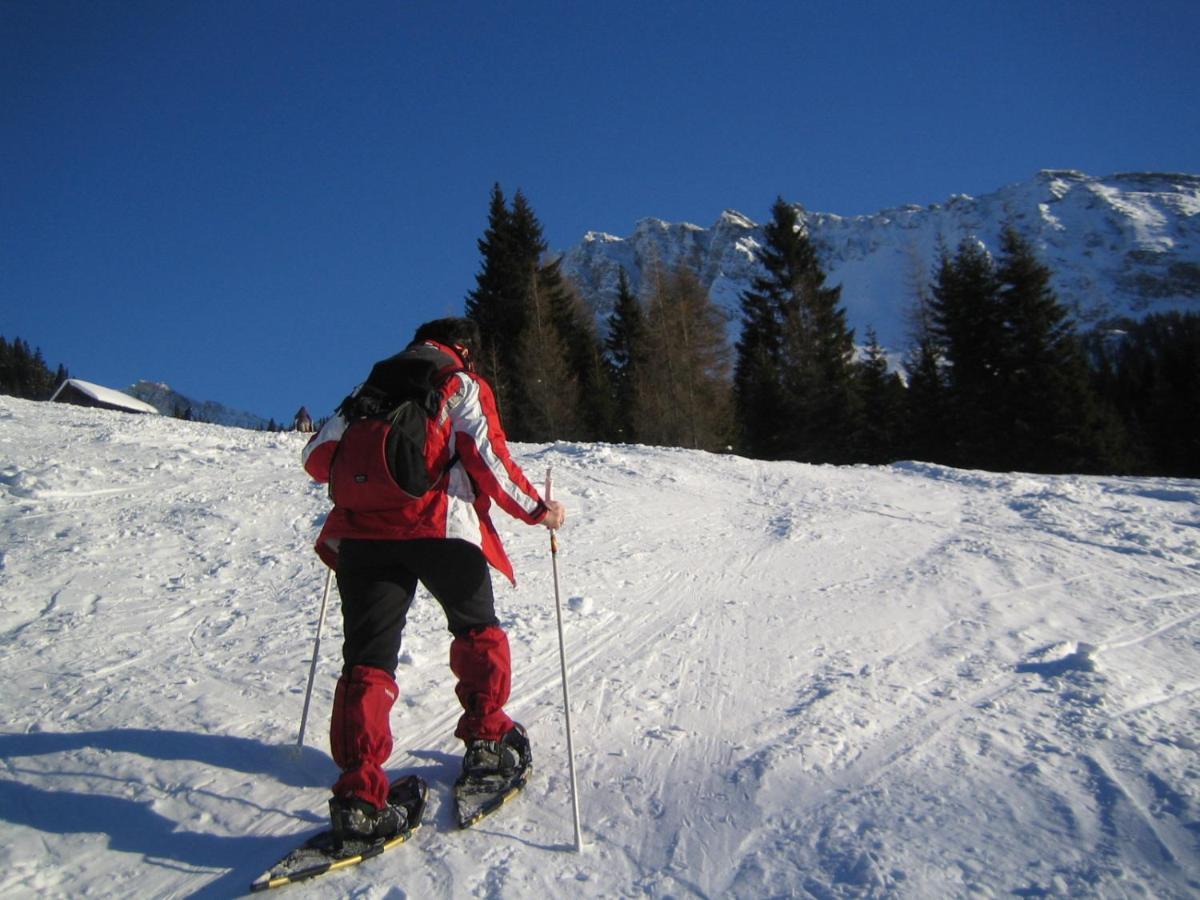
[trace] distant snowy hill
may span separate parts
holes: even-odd
[[[409,615],[391,720],[397,741],[389,770],[421,773],[431,785],[428,820],[410,844],[360,866],[281,893],[280,898],[796,898],[1197,897],[1200,872],[1200,480],[989,474],[916,463],[838,468],[651,447],[563,443],[513,446],[519,462],[536,478],[553,464],[557,491],[572,510],[557,553],[585,850],[575,854],[551,564],[546,531],[497,517],[519,576],[519,588],[497,578],[497,606],[514,651],[512,714],[529,727],[537,773],[526,792],[480,829],[457,831],[448,798],[462,761],[444,615],[423,591]],[[325,822],[328,786],[336,776],[326,739],[343,635],[335,596],[319,653],[307,747],[294,753],[325,575],[311,548],[329,500],[298,466],[305,438],[0,397],[0,897],[233,898],[293,843]]]
[[[978,237],[994,252],[1002,226],[1010,222],[1033,243],[1042,260],[1054,271],[1054,288],[1084,326],[1122,315],[1140,317],[1152,311],[1200,308],[1200,176],[1180,174],[1122,174],[1099,178],[1072,171],[1050,170],[978,198],[960,195],[927,207],[907,206],[862,216],[847,217],[799,209],[817,247],[831,284],[842,284],[842,300],[859,339],[871,325],[886,348],[903,351],[909,343],[905,312],[929,276],[943,245],[953,251],[964,237]],[[761,225],[728,210],[710,228],[646,218],[625,238],[592,231],[563,254],[563,270],[574,279],[602,317],[612,308],[619,268],[624,266],[635,289],[655,260],[668,267],[685,260],[695,268],[718,302],[737,319],[739,296],[757,272],[755,252],[763,240]]]
[[[143,380],[128,388],[129,394],[152,405],[164,415],[173,416],[177,410],[186,411],[191,409],[191,418],[196,421],[259,430],[265,429],[270,421],[256,414],[232,409],[216,401],[197,401],[174,390],[166,384]]]

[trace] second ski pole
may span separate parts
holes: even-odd
[[[308,681],[303,708],[297,745],[297,749],[303,748],[312,692],[320,651],[321,633],[326,616],[326,610],[334,574],[333,569],[329,569],[326,577],[317,626]]]
[[[550,529],[550,541],[560,659],[564,706],[571,793],[574,822],[574,850],[579,853],[582,848],[582,835],[572,731],[570,698],[568,683],[562,610],[558,576],[557,557],[558,548],[555,529]],[[552,479],[551,468],[547,467],[545,497],[548,502],[552,499]]]

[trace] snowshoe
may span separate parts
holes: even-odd
[[[516,724],[501,740],[477,740],[469,743],[463,761],[463,770],[454,787],[457,823],[460,828],[467,828],[494,812],[514,797],[523,789],[532,773],[531,748],[525,729]]]
[[[251,884],[251,890],[257,892],[312,878],[363,862],[405,842],[420,826],[427,799],[427,787],[424,781],[414,774],[394,781],[389,792],[388,805],[381,811],[368,806],[371,812],[339,802],[336,812],[331,801],[331,828],[310,837],[299,847],[289,853]]]

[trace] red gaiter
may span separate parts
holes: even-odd
[[[385,806],[389,786],[387,776],[382,767],[390,756],[393,744],[390,723],[390,711],[398,693],[394,679],[383,669],[356,665],[339,679],[335,693],[330,734],[332,757],[343,773],[333,787],[333,794],[342,797],[357,797],[379,807]]]
[[[504,711],[503,707],[509,697],[511,685],[511,663],[509,646],[505,632],[499,626],[487,626],[454,638],[450,650],[450,666],[458,681],[456,692],[464,711],[454,734],[465,741],[477,739],[498,740],[512,728],[514,723]]]

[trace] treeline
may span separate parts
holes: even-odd
[[[69,376],[64,366],[60,364],[55,371],[50,370],[45,361],[41,349],[31,349],[27,342],[18,337],[9,342],[5,337],[0,336],[0,393],[28,400],[47,400]]]
[[[978,241],[965,240],[953,256],[944,252],[937,266],[930,295],[919,299],[916,345],[906,367],[908,375],[907,406],[912,416],[909,448],[914,456],[964,467],[1042,472],[1112,472],[1128,466],[1119,422],[1093,389],[1082,348],[1065,308],[1050,289],[1051,272],[1037,260],[1030,245],[1010,227],[1002,232],[999,255],[993,258]]]
[[[1175,313],[1154,314],[1141,321],[1119,321],[1106,330],[1092,333],[1083,341],[1094,389],[1121,422],[1125,456],[1118,470],[1149,474],[1200,477],[1200,315]]]
[[[898,373],[869,330],[860,352],[847,322],[839,286],[830,285],[794,208],[778,199],[759,254],[764,272],[741,297],[740,339],[730,347],[727,321],[689,267],[644,266],[642,287],[635,297],[624,274],[603,336],[590,309],[547,252],[541,224],[519,190],[509,203],[498,184],[492,191],[486,232],[479,242],[482,264],[465,307],[485,336],[479,367],[494,385],[510,437],[523,441],[584,440],[635,442],[741,453],[758,458],[842,464],[919,459],[962,467],[1009,471],[1200,475],[1200,316],[1163,314],[1080,336],[1050,286],[1051,274],[1016,230],[1007,228],[994,258],[975,240],[942,252],[933,267],[930,287],[913,301],[914,341]]]

